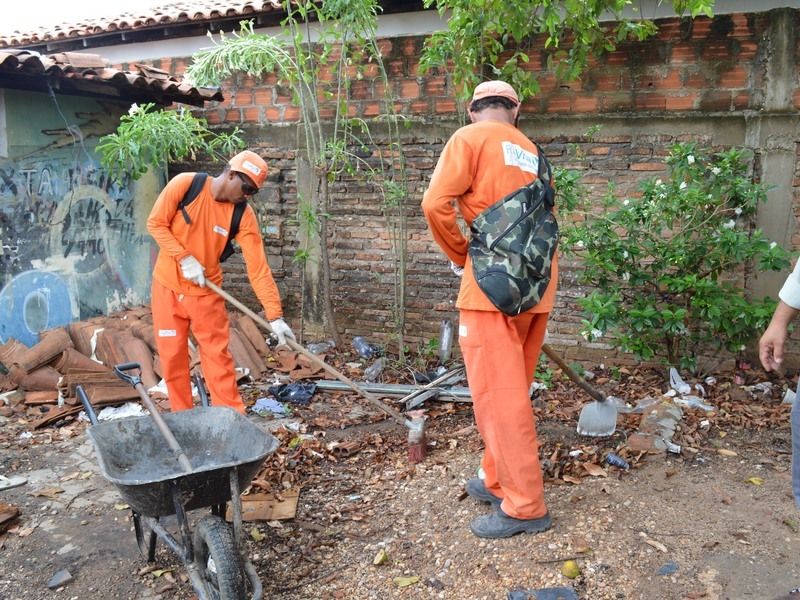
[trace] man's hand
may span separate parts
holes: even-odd
[[[759,341],[759,357],[762,365],[766,371],[770,371],[779,369],[783,360],[785,343],[788,338],[788,333],[787,328],[777,324],[771,324],[767,329]]]
[[[183,276],[201,287],[205,287],[205,281],[204,268],[196,258],[190,255],[183,258],[180,262],[180,266]]]
[[[296,342],[296,337],[291,329],[282,318],[279,318],[269,322],[274,336],[278,338],[278,346],[286,345],[286,339],[287,337]]]
[[[450,263],[450,268],[455,275],[459,277],[463,276],[465,268],[462,266],[457,265],[457,264],[452,261]]]

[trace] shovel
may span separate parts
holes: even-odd
[[[582,435],[597,437],[613,435],[616,429],[617,415],[617,409],[615,403],[606,396],[603,392],[592,386],[572,369],[554,349],[547,344],[542,344],[542,351],[566,373],[570,380],[577,384],[595,400],[582,408],[577,425],[577,432]]]

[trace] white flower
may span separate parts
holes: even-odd
[[[742,344],[740,347],[740,351],[744,351],[746,349],[746,345]]]
[[[770,243],[770,249],[774,249],[777,245],[777,243],[773,241],[773,242]]]
[[[576,244],[576,246],[580,249],[584,248],[584,243],[582,240],[578,240]]]
[[[721,173],[721,169],[719,167],[715,167],[711,169],[711,170],[714,175],[718,175]]]
[[[662,181],[661,179],[657,179],[655,183],[656,186],[658,186],[662,185]]]
[[[630,273],[626,272],[625,271],[622,275],[622,280],[625,281],[629,281],[630,279]]]
[[[682,181],[679,187],[681,190],[686,188],[687,187],[687,183],[684,181],[683,183]]]
[[[735,227],[735,223],[734,220],[729,220],[728,222],[722,225],[723,229],[731,229]]]
[[[628,206],[630,202],[629,199],[625,199],[623,202],[624,207],[625,206]]]
[[[688,164],[694,164],[695,162],[695,158],[693,155],[689,155],[687,158],[687,159]]]
[[[741,207],[737,207],[734,211],[736,215],[740,215],[742,214],[742,210]]]
[[[596,338],[601,337],[603,336],[603,332],[596,328],[592,328],[591,333],[592,338]]]
[[[142,109],[141,108],[137,103],[133,103],[128,111],[129,115],[133,115],[140,111]]]
[[[628,258],[629,254],[627,250],[624,250],[623,253],[623,258],[626,259]]]

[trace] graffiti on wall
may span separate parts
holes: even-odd
[[[144,302],[149,281],[151,240],[137,221],[130,189],[110,182],[103,171],[90,162],[65,164],[56,157],[28,164],[0,163],[0,288],[0,344],[12,337],[28,345],[37,343],[39,331],[118,310],[124,306]]]

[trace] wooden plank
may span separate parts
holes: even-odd
[[[263,493],[241,496],[242,502],[242,515],[243,521],[264,521],[293,519],[296,514],[299,495],[299,491],[290,490],[281,493],[282,501],[277,500],[274,494]],[[232,510],[229,503],[226,514],[226,520],[232,521]]]

